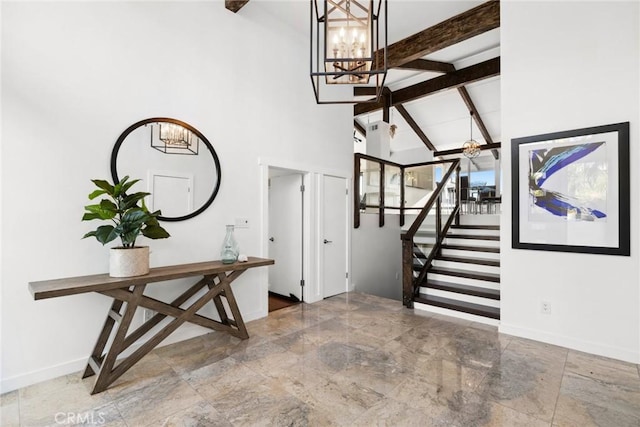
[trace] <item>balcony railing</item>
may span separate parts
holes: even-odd
[[[421,283],[425,279],[432,261],[437,254],[448,229],[454,221],[459,225],[460,199],[460,159],[401,165],[396,163],[362,154],[356,154],[354,164],[354,227],[359,227],[361,213],[369,212],[378,214],[380,227],[384,226],[385,213],[399,213],[400,227],[404,226],[406,212],[416,212],[416,218],[408,229],[401,235],[403,256],[403,304],[413,308],[413,299]]]

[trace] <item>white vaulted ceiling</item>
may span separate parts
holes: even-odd
[[[424,133],[439,151],[458,148],[470,137],[470,112],[456,89],[452,89],[402,104]],[[484,3],[484,1],[472,1],[388,0],[389,45]],[[500,29],[497,28],[423,57],[430,60],[449,63],[460,69],[500,56]],[[471,83],[466,86],[473,102],[493,141],[501,142],[500,107],[500,76]],[[262,13],[268,13],[279,17],[282,21],[308,40],[309,36],[310,3],[306,1],[277,1],[251,0],[244,8],[260,8]],[[391,123],[397,125],[397,131],[391,142],[392,152],[423,147],[428,149],[398,112],[391,108]],[[402,69],[390,69],[386,81],[386,86],[393,91],[442,75],[435,72],[424,72]],[[382,110],[354,117],[365,127],[367,123],[382,120]],[[481,143],[485,142],[478,127],[473,123],[473,138]]]

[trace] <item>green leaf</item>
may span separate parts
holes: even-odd
[[[141,226],[148,218],[148,214],[141,209],[138,208],[134,209],[130,209],[123,215],[122,219],[122,223],[139,223]]]
[[[100,219],[107,220],[113,219],[117,215],[117,210],[106,209],[100,204],[98,205],[89,205],[85,206],[85,210],[98,215]]]
[[[95,236],[100,243],[105,244],[114,240],[118,237],[118,235],[115,230],[115,227],[111,225],[105,225],[97,228],[95,232]]]
[[[83,239],[89,237],[94,236],[96,235],[96,231],[92,231],[87,233],[82,237]]]
[[[87,221],[95,219],[102,219],[100,215],[96,213],[85,213],[82,218],[82,221]]]
[[[140,179],[136,179],[134,180],[129,182],[123,183],[125,182],[121,181],[122,187],[122,193],[126,193],[134,184],[140,181]]]
[[[101,190],[96,190],[89,194],[88,198],[91,200],[92,200],[99,196],[103,194],[106,194],[107,192],[106,190],[100,189]]]
[[[149,225],[142,230],[142,234],[146,237],[152,239],[158,239],[171,237],[169,233],[159,225],[155,225],[149,226]]]
[[[123,198],[123,205],[122,203],[123,210],[125,210],[136,206],[138,201],[142,200],[148,195],[150,195],[150,193],[142,192],[132,194],[128,195]],[[142,208],[142,210],[147,210],[143,208]]]
[[[104,211],[109,211],[113,212],[117,214],[118,208],[114,202],[105,199],[101,201],[100,206]]]
[[[106,191],[107,194],[113,195],[114,193],[114,187],[108,182],[104,180],[101,180],[95,179],[91,181],[98,187]]]

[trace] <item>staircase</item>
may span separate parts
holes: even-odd
[[[500,319],[500,235],[499,225],[479,224],[468,224],[466,225],[451,225],[440,247],[440,251],[436,253],[424,279],[415,285],[419,287],[414,297],[414,308],[472,319],[494,324]],[[414,240],[414,257],[413,261],[414,279],[418,278],[419,271],[424,264],[432,246],[433,232],[427,231],[417,231]]]

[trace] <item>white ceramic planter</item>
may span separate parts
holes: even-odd
[[[149,272],[149,246],[140,246],[142,247],[126,248],[118,247],[110,249],[110,262],[109,275],[112,277],[130,277],[144,275]]]

